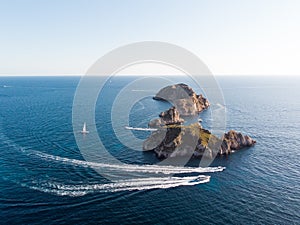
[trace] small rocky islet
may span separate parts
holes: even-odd
[[[209,108],[210,104],[208,100],[202,95],[197,95],[192,88],[185,84],[181,83],[162,88],[153,98],[153,99],[161,101],[168,101],[173,105],[170,109],[160,113],[158,118],[151,120],[148,124],[150,128],[156,128],[157,130],[152,132],[150,136],[143,142],[143,150],[148,151],[150,150],[155,152],[156,156],[161,159],[172,157],[205,157],[212,158],[218,155],[227,155],[236,150],[252,146],[257,142],[248,136],[233,130],[228,131],[220,138],[211,133],[209,130],[203,128],[200,123],[196,122],[188,125],[184,125],[184,118],[195,116]]]

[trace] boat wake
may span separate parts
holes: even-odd
[[[77,166],[88,167],[96,169],[99,168],[103,168],[107,170],[114,170],[126,172],[152,173],[157,174],[168,174],[166,175],[172,174],[195,173],[206,173],[221,172],[226,168],[221,166],[215,167],[181,167],[171,166],[153,165],[145,164],[147,165],[125,164],[111,164],[92,162],[85,161],[81,160],[65,158],[64,157],[56,156],[44,153],[37,151],[32,151],[30,152],[46,160],[50,160],[62,162],[66,164]]]
[[[31,168],[26,169],[27,172],[23,174],[19,174],[20,178],[16,180],[16,177],[4,176],[2,178],[31,189],[60,196],[69,196],[73,197],[82,196],[87,194],[108,192],[131,191],[138,191],[156,189],[164,189],[182,186],[191,186],[210,182],[210,176],[206,175],[198,175],[192,174],[188,176],[182,174],[197,173],[210,173],[223,171],[226,167],[207,167],[203,168],[199,167],[179,167],[173,166],[151,165],[116,164],[100,163],[67,158],[48,154],[42,152],[21,147],[9,139],[4,135],[0,133],[0,139],[3,144],[15,150],[18,150],[30,157],[37,157],[42,160],[49,160],[53,162],[61,163],[67,165],[97,169],[104,169],[106,172],[130,174],[130,173],[142,175],[134,178],[132,177],[124,180],[124,176],[115,182],[107,183],[97,183],[99,181],[95,180],[96,183],[84,183],[67,179],[67,182],[76,182],[67,184],[65,180],[61,181],[54,177],[50,179],[45,176],[38,174],[31,176],[29,172]]]
[[[157,131],[157,129],[155,128],[146,128],[132,127],[126,126],[125,129],[131,130],[146,131]]]
[[[3,88],[9,88],[13,86],[7,85],[2,85]]]
[[[172,188],[180,186],[189,186],[206,183],[210,181],[210,176],[200,175],[199,176],[177,177],[172,177],[154,178],[156,177],[121,180],[115,183],[97,184],[89,184],[71,185],[54,182],[34,182],[30,185],[22,185],[28,187],[28,188],[44,192],[49,193],[55,194],[61,196],[68,196],[75,197],[93,193],[115,192],[122,191],[137,191],[155,189],[163,189]]]

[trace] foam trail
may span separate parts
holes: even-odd
[[[2,142],[21,151],[23,153],[31,155],[37,156],[46,160],[58,161],[69,165],[85,167],[96,168],[101,168],[126,172],[154,173],[157,174],[177,174],[197,172],[197,173],[220,172],[226,168],[221,166],[215,167],[180,167],[170,166],[152,165],[148,165],[120,164],[111,164],[91,162],[86,161],[82,160],[72,159],[56,156],[33,150],[28,150],[15,144],[15,143],[2,134],[0,132],[0,138]]]
[[[60,196],[68,196],[72,197],[83,196],[87,194],[110,192],[147,190],[156,189],[163,189],[172,188],[180,186],[189,186],[206,183],[210,182],[210,176],[202,175],[197,176],[173,177],[170,176],[137,178],[124,180],[119,180],[113,183],[79,184],[67,184],[55,182],[47,180],[41,181],[34,180],[30,182],[26,181],[13,181],[20,185],[31,189]],[[221,167],[193,168],[189,167],[160,166],[158,165],[133,165],[127,164],[113,165],[102,163],[96,163],[73,159],[65,158],[58,156],[51,155],[37,151],[25,149],[17,145],[12,141],[4,136],[0,132],[0,140],[3,136],[2,142],[7,145],[15,148],[21,150],[21,152],[30,156],[37,156],[43,159],[57,161],[71,165],[95,168],[102,168],[120,171],[127,171],[148,173],[163,174],[198,172],[214,172],[221,171],[225,168]]]
[[[131,130],[146,131],[157,131],[157,129],[153,128],[144,128],[132,127],[126,126],[125,129]]]
[[[134,179],[122,180],[116,183],[96,184],[91,184],[69,185],[60,183],[42,182],[44,183],[33,182],[33,185],[23,184],[23,186],[26,186],[32,189],[63,196],[82,196],[91,193],[111,192],[126,191],[144,190],[157,189],[164,189],[176,187],[181,186],[189,186],[206,183],[210,181],[210,176],[198,175],[200,176],[180,177],[165,177],[159,178],[155,177]]]
[[[221,166],[215,167],[178,167],[172,166],[150,165],[145,165],[123,164],[111,164],[91,162],[81,160],[65,158],[63,157],[51,155],[44,153],[36,151],[30,151],[40,157],[46,160],[52,160],[62,162],[71,165],[86,167],[97,168],[103,168],[113,170],[129,172],[151,173],[160,174],[158,173],[165,174],[174,174],[191,173],[195,172],[199,173],[216,172],[221,172],[226,168]]]

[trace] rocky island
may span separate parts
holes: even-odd
[[[210,104],[209,104],[208,100],[201,95],[202,94],[198,95],[187,85],[182,83],[174,85],[168,86],[160,90],[153,99],[158,100],[167,101],[174,105],[175,108],[177,109],[181,116],[194,116],[198,114],[209,107]]]
[[[257,142],[250,137],[233,130],[228,131],[220,138],[211,133],[210,131],[203,128],[200,123],[194,123],[187,125],[183,125],[184,121],[182,117],[186,118],[197,115],[210,106],[208,100],[200,94],[198,96],[187,84],[179,84],[168,86],[160,90],[153,99],[157,100],[170,102],[173,106],[169,109],[159,114],[159,118],[153,120],[149,122],[149,127],[154,128],[158,128],[143,142],[143,149],[146,151],[150,150],[154,151],[157,157],[161,159],[172,157],[192,156],[193,157],[207,157],[211,158],[217,155],[229,154],[235,150],[253,146]]]

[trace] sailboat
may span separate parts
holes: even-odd
[[[85,121],[81,132],[82,134],[86,134],[90,132],[86,129],[86,123]]]

